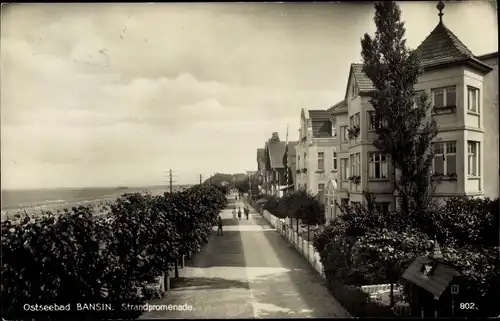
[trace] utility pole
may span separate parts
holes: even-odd
[[[173,174],[171,168],[169,171],[169,187],[170,193],[173,193],[173,182],[174,184],[173,178]]]
[[[200,174],[199,175],[199,184],[202,185],[202,176],[204,175]]]
[[[173,179],[173,173],[172,169],[169,169],[168,174],[169,190],[172,195],[173,191],[173,185],[175,182]],[[179,276],[179,257],[176,257],[175,262],[175,268],[174,270],[175,274],[175,278],[178,278]]]

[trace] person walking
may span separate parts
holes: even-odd
[[[221,216],[219,215],[217,220],[218,228],[217,235],[221,235],[222,237],[223,233],[223,225]]]
[[[244,208],[245,213],[247,221],[248,219],[249,221],[249,210],[248,206]]]
[[[238,207],[238,219],[241,220],[241,215],[242,215],[240,207]]]

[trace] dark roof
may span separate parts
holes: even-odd
[[[427,257],[421,256],[414,260],[403,274],[403,278],[435,295],[435,296],[440,297],[450,284],[455,276],[459,276],[459,273],[451,267],[441,262],[433,260]],[[433,268],[427,278],[425,277],[422,270],[425,264],[433,264]]]
[[[265,157],[265,150],[264,148],[261,148],[257,149],[257,161],[260,161],[264,159]]]
[[[268,149],[268,153],[269,155],[271,168],[283,168],[283,158],[285,150],[286,144],[286,142],[278,141],[280,142],[267,142],[266,145]]]
[[[314,138],[325,138],[332,137],[332,124],[329,115],[328,116],[327,120],[313,120],[312,123],[312,133]]]
[[[494,52],[477,56],[476,55],[476,59],[483,61],[486,60],[491,59],[493,58],[498,59],[498,51],[496,52]]]
[[[491,67],[483,63],[475,57],[471,51],[460,41],[456,35],[441,22],[440,22],[421,44],[416,49],[419,54],[421,66],[425,69],[454,63],[470,61],[482,68],[491,70]]]
[[[292,142],[288,142],[288,155],[291,156],[295,156],[296,154],[296,152],[295,147],[298,145],[298,141],[294,141]]]
[[[313,121],[329,120],[329,113],[325,110],[310,110],[309,113],[309,118]]]
[[[374,86],[372,82],[366,75],[362,70],[363,66],[363,64],[359,63],[352,63],[351,66],[352,71],[360,92],[370,92],[374,90]]]

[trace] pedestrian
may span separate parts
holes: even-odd
[[[249,217],[249,208],[247,207],[245,207],[244,211],[245,211],[246,218],[248,221]]]
[[[242,215],[240,207],[238,207],[238,219],[241,220],[241,215]]]
[[[218,228],[217,235],[221,235],[222,237],[223,233],[223,228],[222,219],[220,215],[219,214],[217,222],[218,224]]]
[[[236,207],[234,207],[232,212],[234,220],[235,219],[236,219],[237,212],[236,211]]]

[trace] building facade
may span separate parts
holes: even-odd
[[[295,190],[305,190],[319,196],[320,200],[326,203],[328,201],[325,197],[327,194],[327,186],[336,179],[337,169],[337,157],[335,143],[337,136],[337,132],[335,118],[331,114],[333,107],[328,110],[310,110],[302,109],[301,114],[301,127],[299,130],[299,141],[296,146],[296,173]]]
[[[498,70],[498,53],[475,57],[441,21],[417,49],[420,53],[420,58],[424,71],[415,87],[416,92],[426,92],[433,106],[433,111],[438,127],[438,135],[433,143],[435,155],[432,165],[434,197],[440,200],[446,197],[461,196],[484,196],[494,198],[499,197]],[[376,197],[377,207],[383,210],[396,209],[397,201],[394,182],[397,174],[391,165],[390,156],[379,153],[374,144],[376,123],[373,118],[374,112],[369,96],[373,89],[373,85],[363,72],[361,64],[351,64],[344,103],[347,108],[339,108],[335,114],[339,133],[335,148],[338,152],[339,175],[336,198],[339,203],[364,203],[364,191],[371,193]]]

